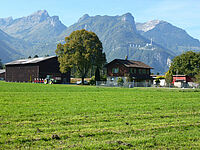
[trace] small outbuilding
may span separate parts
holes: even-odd
[[[5,80],[5,69],[0,69],[0,80]]]
[[[188,87],[192,86],[193,82],[192,78],[186,75],[173,75],[173,79],[172,83],[173,83],[175,87],[180,87],[178,88],[184,87]]]
[[[5,80],[8,82],[33,82],[35,78],[36,79],[42,79],[46,78],[47,75],[50,75],[54,77],[61,78],[61,82],[64,83],[70,83],[70,72],[68,72],[64,74],[61,73],[59,69],[59,64],[57,56],[51,56],[47,57],[43,57],[26,59],[22,59],[11,62],[6,64],[6,71]]]

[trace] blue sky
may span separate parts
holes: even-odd
[[[55,15],[59,16],[61,21],[67,26],[69,26],[76,22],[82,16],[87,13],[91,16],[100,15],[111,15],[111,16],[124,14],[128,12],[132,13],[135,18],[136,22],[144,22],[155,19],[164,20],[169,22],[176,26],[184,29],[192,36],[196,38],[200,39],[200,0],[0,0],[0,18],[3,18],[11,16],[14,18],[16,18],[29,15],[38,10],[43,9],[47,10],[51,16]]]

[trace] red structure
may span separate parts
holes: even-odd
[[[174,82],[187,82],[185,83],[189,82],[193,82],[191,78],[192,77],[190,77],[186,75],[173,75],[173,79],[172,83],[174,84]]]

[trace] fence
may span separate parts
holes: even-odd
[[[125,82],[120,84],[116,82],[112,81],[97,81],[96,84],[96,86],[100,86],[113,87],[123,87],[127,88],[140,87],[152,87],[153,85],[152,83],[148,82]]]
[[[114,87],[123,87],[127,88],[140,87],[160,87],[175,88],[200,88],[200,85],[198,84],[193,83],[193,84],[191,83],[187,84],[183,84],[179,86],[177,86],[173,84],[166,84],[162,86],[158,84],[159,85],[154,84],[151,82],[125,82],[122,84],[118,84],[117,82],[113,81],[97,81],[96,84],[96,86]]]

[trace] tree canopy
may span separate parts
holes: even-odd
[[[84,83],[84,79],[91,68],[93,66],[97,66],[95,67],[101,68],[104,63],[106,62],[106,57],[104,52],[103,54],[103,49],[102,44],[98,37],[95,33],[87,31],[83,29],[82,30],[78,30],[73,32],[69,36],[65,38],[65,44],[63,44],[59,43],[57,46],[56,53],[58,57],[58,61],[60,62],[60,71],[65,74],[68,70],[69,72],[71,68],[76,68],[79,74],[82,79],[82,83]]]
[[[180,55],[175,57],[173,60],[171,65],[169,71],[170,72],[174,75],[179,74],[191,76],[193,77],[200,72],[200,52],[197,52],[189,51],[187,52],[186,52]]]

